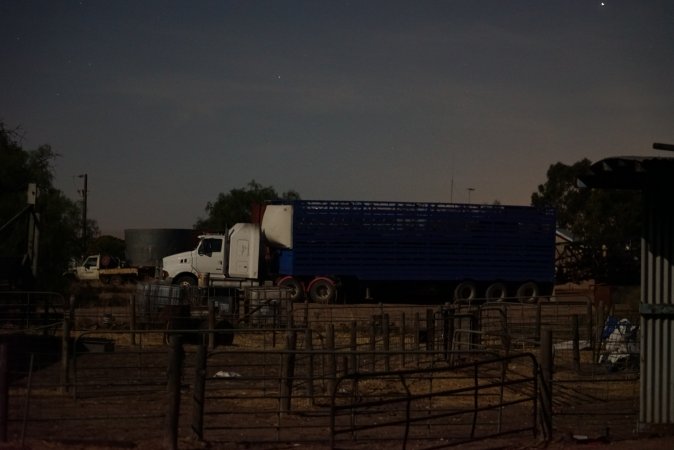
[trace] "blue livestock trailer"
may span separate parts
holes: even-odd
[[[290,222],[287,242],[283,245],[269,244],[273,266],[271,270],[277,274],[277,284],[291,287],[297,299],[307,294],[312,301],[333,302],[340,291],[355,296],[399,293],[433,295],[442,298],[467,299],[480,297],[494,299],[509,297],[533,297],[551,293],[554,281],[555,235],[555,210],[520,206],[395,202],[298,200],[277,202],[266,207],[282,207],[287,211]]]

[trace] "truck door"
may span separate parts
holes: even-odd
[[[195,259],[194,266],[198,273],[204,273],[223,274],[223,250],[224,238],[216,237],[203,238],[197,249],[198,256]]]
[[[86,258],[82,265],[76,268],[77,274],[77,278],[80,280],[99,280],[99,255],[93,255]]]

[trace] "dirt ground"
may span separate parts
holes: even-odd
[[[467,450],[504,450],[549,449],[553,450],[566,449],[599,449],[632,450],[636,449],[645,450],[672,450],[674,437],[670,436],[646,436],[638,439],[615,441],[604,439],[600,437],[583,437],[561,436],[549,442],[535,441],[531,438],[523,439],[502,439],[471,443],[448,448],[459,448]],[[163,442],[156,439],[133,442],[120,441],[116,442],[100,442],[93,439],[87,442],[50,441],[44,440],[33,441],[28,438],[22,447],[20,442],[10,442],[0,444],[0,450],[115,450],[121,449],[154,450],[165,450],[169,447]],[[323,445],[302,443],[284,443],[276,445],[267,445],[263,447],[255,447],[264,450],[307,449],[325,450],[331,447],[327,444]],[[229,445],[220,447],[187,439],[178,441],[178,449],[183,450],[224,449],[247,448]],[[374,450],[381,450],[402,448],[399,442],[389,443],[370,443],[359,448]],[[407,446],[412,449],[424,447]]]
[[[603,433],[574,435],[570,430],[584,430],[583,416],[579,416],[577,427],[568,422],[556,429],[553,438],[549,441],[541,441],[529,435],[473,442],[446,448],[459,448],[468,450],[549,449],[621,449],[661,450],[674,448],[674,435],[642,435],[637,439],[625,438],[631,434],[625,430],[619,430],[626,425],[617,422],[610,427],[615,431],[607,436]],[[67,429],[62,429],[52,434],[50,439],[31,439],[29,432],[24,442],[14,438],[8,442],[0,444],[0,450],[42,450],[113,450],[120,449],[157,450],[174,449],[161,438],[155,437],[161,434],[156,430],[152,430],[147,437],[139,437],[137,430],[129,429],[127,433],[122,432],[113,439],[107,438],[101,440],[93,430],[90,439],[69,440]],[[330,448],[327,434],[325,443],[288,442],[253,446],[241,444],[224,444],[201,442],[187,438],[180,438],[177,444],[177,449],[184,450],[258,448],[262,450],[280,449],[311,449],[322,450]],[[390,442],[360,442],[347,448],[352,449],[382,450],[402,448],[402,442],[392,441]],[[147,408],[148,398],[141,397],[124,400],[128,411],[136,411]],[[409,443],[406,448],[412,450],[419,450],[423,448],[441,448],[448,443],[425,441]],[[60,397],[54,396],[54,409],[59,407]],[[269,428],[269,436],[274,436],[275,430]],[[181,430],[180,436],[188,435],[187,430]],[[100,312],[96,311],[91,317],[100,316]],[[70,426],[77,427],[78,423],[70,423]],[[105,422],[99,422],[101,427],[105,427]]]

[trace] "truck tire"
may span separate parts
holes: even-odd
[[[465,281],[456,286],[454,293],[454,301],[461,300],[471,300],[475,298],[477,294],[477,288],[474,282],[469,281]]]
[[[289,300],[294,302],[301,301],[304,296],[304,292],[303,287],[299,280],[293,277],[285,277],[277,282],[277,286],[287,288],[289,292]]]
[[[325,304],[330,304],[334,302],[336,295],[336,287],[332,279],[326,278],[316,278],[311,283],[309,287],[309,297],[313,302]]]
[[[521,284],[517,291],[517,296],[520,302],[531,303],[537,303],[539,294],[539,289],[538,285],[534,282],[528,282]]]
[[[500,282],[496,282],[489,285],[486,291],[485,296],[487,300],[492,301],[503,301],[507,295],[507,289],[505,284]]]
[[[173,284],[177,285],[181,287],[192,287],[197,285],[197,281],[195,277],[190,275],[181,275],[174,280]]]

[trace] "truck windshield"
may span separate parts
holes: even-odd
[[[214,238],[207,238],[202,240],[198,253],[201,255],[208,254],[216,253],[222,251],[222,239]]]
[[[97,266],[97,263],[98,257],[88,257],[85,261],[83,265],[88,268],[88,267],[92,267]]]

